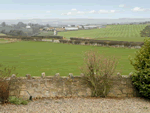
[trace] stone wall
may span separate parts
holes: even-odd
[[[89,41],[93,39],[90,39],[86,41],[82,41],[82,39],[79,39],[81,40],[59,40],[60,43],[74,44],[77,45],[85,45],[100,46],[114,47],[117,48],[115,47],[121,48],[119,47],[124,48],[132,48],[130,49],[134,48],[132,49],[136,48],[134,49],[139,49],[143,46],[141,45],[145,43],[143,42],[128,42],[128,45],[124,44],[126,45],[121,44],[123,45],[120,44],[122,43],[118,44],[117,43],[118,42],[122,42],[120,41],[111,41],[111,44],[109,41],[107,44],[107,40],[105,43],[105,40],[97,40],[93,41],[95,40],[91,41]],[[113,45],[112,43],[113,42],[117,42],[115,43]],[[85,40],[87,39],[83,39],[84,40]],[[99,42],[96,42],[97,41]]]
[[[43,75],[40,77],[31,77],[30,75],[25,77],[15,77],[15,79],[12,79],[12,81],[10,87],[10,94],[8,95],[13,96],[20,97],[24,99],[29,99],[31,95],[34,100],[34,98],[51,97],[90,97],[92,93],[92,91],[90,87],[87,86],[89,85],[83,84],[82,77],[83,76],[78,76],[60,77],[59,73],[58,76],[43,76]],[[139,96],[138,92],[137,91],[132,84],[131,77],[132,76],[127,76],[119,75],[121,76],[117,76],[110,78],[112,84],[113,84],[108,93],[107,97],[134,97]]]

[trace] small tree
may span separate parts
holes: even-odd
[[[129,56],[129,59],[132,66],[133,64],[134,70],[135,68],[135,72],[132,76],[132,80],[133,84],[137,89],[141,95],[142,96],[147,97],[145,98],[150,98],[150,40],[145,39],[144,42],[144,46],[143,44],[142,48],[137,51],[136,50],[136,55],[134,59],[135,61],[134,63],[132,58],[131,60],[131,56]]]
[[[83,78],[84,82],[85,82],[91,87],[93,92],[92,91],[92,96],[97,96],[95,97],[99,96],[106,97],[108,92],[109,92],[109,88],[111,87],[111,83],[110,83],[109,79],[113,74],[114,73],[118,62],[117,63],[116,58],[113,58],[111,61],[111,58],[104,58],[103,60],[103,56],[98,54],[98,53],[99,52],[95,51],[89,50],[91,51],[85,52],[85,56],[84,60],[85,62],[85,66],[84,66],[80,68],[82,73],[84,74]]]
[[[6,33],[6,30],[4,29],[0,32],[4,34]]]
[[[6,25],[5,21],[4,23],[3,21],[1,25],[3,26],[1,27],[3,27],[7,26]]]

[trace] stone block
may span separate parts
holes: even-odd
[[[125,93],[133,93],[133,88],[127,88],[122,90],[124,94]]]
[[[120,94],[122,95],[118,95],[116,96],[120,98],[121,97],[127,97],[127,94]]]
[[[15,93],[12,89],[12,91],[9,91],[9,95],[11,96],[16,94]]]
[[[79,91],[78,94],[79,97],[86,96],[86,91]]]
[[[43,72],[42,74],[41,72],[41,77],[44,78],[45,78],[45,72]]]
[[[118,71],[117,76],[117,77],[121,78],[121,75]]]
[[[23,84],[19,87],[22,89],[26,89],[27,88],[25,84]]]
[[[49,97],[50,95],[49,91],[48,90],[44,90],[42,93],[45,97]]]
[[[15,96],[19,96],[20,92],[19,94],[20,90],[16,89],[18,90],[14,90]]]
[[[113,92],[109,92],[107,96],[108,97],[116,97],[118,96],[113,93]]]
[[[129,78],[129,76],[127,75],[122,75],[122,78]]]
[[[34,94],[34,89],[31,88],[27,90],[30,95]]]
[[[49,94],[51,98],[52,97],[56,97],[57,96],[57,92],[52,91],[51,90]]]
[[[23,90],[21,92],[20,90],[20,95],[27,95],[27,92]]]
[[[80,75],[81,77],[85,75],[83,74],[82,72]]]
[[[32,83],[31,88],[38,88],[39,86],[39,84],[33,84]]]
[[[32,79],[41,79],[41,77],[33,76]]]
[[[133,94],[127,94],[127,97],[133,97]]]
[[[69,73],[69,78],[73,78],[73,73]]]
[[[58,73],[56,73],[55,76],[58,77],[61,75]]]
[[[31,75],[30,74],[26,74],[27,79],[31,79]]]
[[[40,87],[44,88],[45,86],[46,88],[45,84],[40,84]]]
[[[122,94],[123,93],[119,90],[114,90],[114,93],[118,95],[118,94]]]
[[[12,78],[17,76],[14,74],[13,73],[11,77],[12,77]]]
[[[133,72],[131,72],[130,71],[129,76],[132,76],[133,74]]]
[[[126,84],[126,81],[121,81],[121,84]]]
[[[45,84],[47,86],[45,87],[51,88],[49,87],[53,88],[57,85],[55,85],[56,82],[55,81],[47,80]]]
[[[92,92],[93,91],[89,88],[87,88],[86,91],[87,91],[86,94],[87,96],[91,96]]]

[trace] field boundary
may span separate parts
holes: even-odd
[[[38,98],[49,97],[51,98],[56,97],[91,97],[92,93],[92,90],[88,85],[84,84],[83,79],[82,79],[84,75],[83,76],[82,72],[80,76],[76,76],[74,77],[72,73],[69,73],[69,76],[67,77],[62,76],[60,77],[59,73],[56,73],[55,76],[44,76],[46,75],[42,73],[41,77],[31,77],[30,73],[25,76],[27,77],[17,77],[13,75],[13,76],[7,79],[8,81],[11,80],[10,91],[10,96],[14,96],[25,99],[34,98],[34,99]],[[111,87],[107,93],[107,97],[114,97],[118,98],[125,97],[138,97],[139,95],[137,91],[134,87],[132,83],[131,76],[116,74],[118,75],[110,78],[109,78],[112,84]],[[105,78],[101,78],[102,82],[104,79]],[[18,79],[17,81],[14,79]]]

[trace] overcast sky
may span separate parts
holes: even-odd
[[[0,5],[0,18],[1,20],[8,19],[46,19],[57,18],[61,19],[82,18],[94,18],[105,19],[105,18],[109,19],[128,18],[150,18],[150,8],[149,3],[150,5],[150,0],[73,0],[25,0],[1,0]]]

